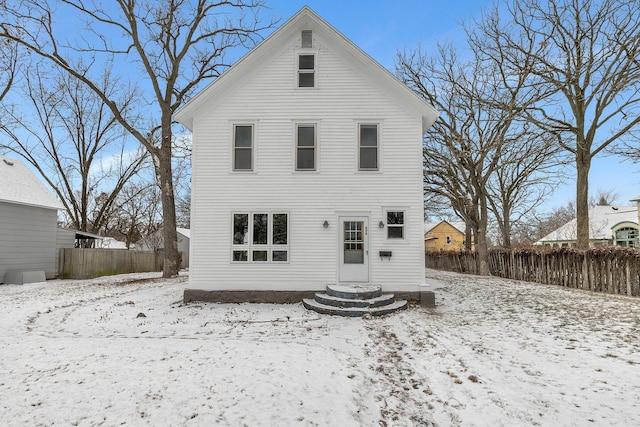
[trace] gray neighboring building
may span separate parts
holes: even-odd
[[[43,272],[47,279],[56,277],[57,272],[57,217],[58,209],[64,209],[63,205],[27,167],[23,162],[0,155],[0,283],[5,283],[6,276],[14,277],[16,272]]]

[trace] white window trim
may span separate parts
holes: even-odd
[[[299,173],[313,173],[319,171],[319,127],[317,121],[295,121],[293,128],[294,152],[293,156],[294,162],[293,168],[294,172]],[[314,126],[314,169],[298,169],[298,126]]]
[[[288,264],[290,261],[290,213],[285,211],[276,210],[272,211],[268,210],[256,210],[252,211],[235,211],[231,213],[230,232],[230,264]],[[267,244],[253,244],[253,218],[255,214],[268,214]],[[273,215],[283,214],[287,216],[287,245],[273,244]],[[234,223],[234,215],[248,215],[247,244],[234,244],[234,235],[233,231]],[[262,250],[267,251],[267,261],[254,261],[252,251]],[[278,250],[287,251],[287,261],[273,261],[273,252]],[[247,261],[233,261],[233,255],[234,251],[247,251]]]
[[[382,172],[382,137],[383,133],[382,122],[381,120],[358,120],[355,127],[356,155],[356,171],[359,173],[365,173],[369,174]],[[377,169],[364,169],[360,168],[360,130],[363,125],[365,126],[370,125],[377,125]]]
[[[249,121],[233,121],[231,124],[231,161],[230,168],[232,173],[248,174],[256,172],[257,146],[257,123]],[[235,162],[236,150],[235,143],[236,127],[238,126],[249,126],[252,128],[251,153],[251,169],[235,169]]]
[[[408,232],[409,228],[408,221],[408,216],[410,210],[408,206],[383,206],[382,213],[382,220],[384,224],[383,233],[384,231],[384,239],[386,243],[402,244],[410,244],[410,238]],[[389,226],[387,222],[387,212],[403,212],[404,214],[403,234],[403,238],[389,238],[387,229]],[[424,238],[423,234],[421,238]]]
[[[295,89],[300,90],[314,90],[318,88],[319,84],[318,74],[319,66],[319,60],[318,50],[314,48],[300,48],[295,50],[294,71],[295,81],[294,85]],[[299,68],[299,57],[302,55],[314,55],[314,67],[313,71],[301,71]],[[313,72],[314,78],[314,83],[313,87],[299,87],[299,72],[312,74]]]

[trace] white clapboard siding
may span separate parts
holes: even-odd
[[[44,271],[47,278],[54,278],[57,272],[56,255],[56,232],[57,210],[53,209],[10,203],[0,202],[0,283],[2,282],[5,274],[8,270],[37,271]]]
[[[316,56],[317,88],[296,89],[298,45],[294,37],[258,68],[219,93],[220,97],[211,108],[201,107],[193,118],[193,156],[190,273],[189,288],[208,290],[320,290],[327,284],[337,282],[340,241],[338,217],[350,213],[369,216],[369,242],[370,282],[381,285],[387,291],[415,291],[424,282],[422,167],[422,118],[378,87],[358,65],[358,61],[345,59],[343,50],[337,49],[335,41],[323,39],[322,31],[314,32],[314,52]],[[289,212],[289,262],[280,264],[231,263],[232,212]],[[357,169],[357,123],[378,123],[380,131],[379,171],[361,173]],[[232,140],[233,124],[254,123],[255,160],[253,173],[232,172]],[[295,123],[316,123],[318,134],[316,172],[295,172]],[[379,229],[378,223],[385,220],[385,207],[405,211],[405,240],[386,240],[387,228]],[[392,251],[391,259],[380,259],[379,250]],[[325,220],[330,224],[328,228],[322,227]]]

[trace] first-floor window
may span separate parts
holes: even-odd
[[[255,212],[233,213],[232,236],[232,262],[252,262],[257,263],[280,262],[288,262],[288,213]]]
[[[387,229],[387,239],[404,239],[404,225],[405,227],[404,212],[402,211],[387,211],[387,217],[386,221]]]

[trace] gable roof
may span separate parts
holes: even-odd
[[[622,206],[618,207],[608,206],[596,206],[589,210],[589,240],[607,240],[613,238],[612,228],[618,224],[624,222],[630,222],[638,225],[638,208],[635,206]],[[572,220],[540,239],[537,243],[541,243],[549,241],[573,241],[577,240],[577,221],[574,217]]]
[[[422,118],[423,133],[432,125],[439,115],[438,111],[427,103],[397,78],[328,23],[306,5],[302,9],[231,67],[175,112],[174,117],[189,129],[193,129],[193,118],[204,107],[213,108],[223,101],[236,85],[251,75],[260,71],[262,65],[282,51],[290,47],[285,41],[297,37],[302,29],[313,29],[315,38],[318,34],[331,45],[333,52],[365,78],[373,81],[375,86],[409,112]]]
[[[16,204],[56,209],[64,209],[63,205],[27,167],[23,162],[0,155],[0,202],[4,202]]]
[[[424,233],[426,233],[432,230],[438,225],[442,223],[447,223],[456,229],[463,234],[465,234],[466,228],[466,224],[462,221],[451,221],[451,222],[444,220],[437,222],[425,222],[424,227]]]

